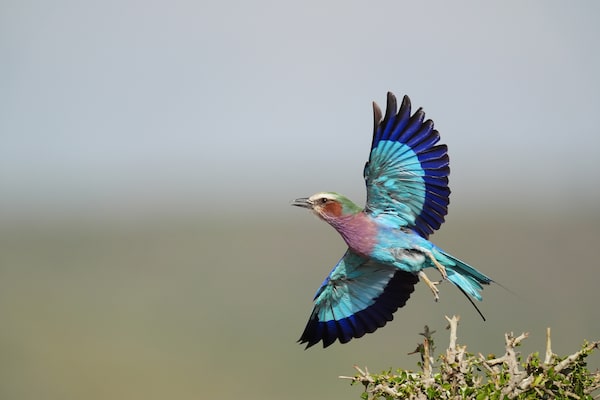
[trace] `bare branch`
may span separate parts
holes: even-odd
[[[555,371],[560,372],[565,368],[571,365],[576,360],[584,354],[588,353],[592,350],[598,348],[600,344],[600,340],[589,344],[581,350],[569,356],[555,366]]]
[[[545,365],[549,365],[551,362],[553,357],[553,353],[551,347],[551,328],[547,326],[546,337],[546,349],[544,363]]]

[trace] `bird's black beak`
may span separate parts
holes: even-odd
[[[298,198],[291,203],[291,205],[304,208],[312,209],[313,207],[313,202],[308,199],[310,198]]]

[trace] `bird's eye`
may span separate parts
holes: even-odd
[[[321,198],[320,201],[321,204],[325,204],[327,203],[329,199],[325,198]]]

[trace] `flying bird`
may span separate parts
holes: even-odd
[[[438,284],[446,279],[458,287],[485,320],[472,298],[481,301],[482,286],[493,282],[491,278],[446,252],[428,240],[429,235],[441,226],[448,209],[450,190],[448,186],[449,162],[446,145],[438,143],[440,138],[432,120],[425,120],[425,114],[421,108],[411,115],[411,103],[409,97],[405,95],[398,111],[396,97],[390,92],[387,96],[387,109],[384,117],[377,104],[373,101],[374,127],[370,156],[364,170],[367,193],[366,206],[362,208],[343,195],[333,192],[320,192],[309,197],[296,199],[292,205],[309,209],[336,230],[347,244],[348,249],[321,285],[314,298],[314,308],[299,341],[308,348],[322,341],[325,348],[338,340],[343,343],[373,332],[393,319],[393,312],[405,305],[420,278],[431,290],[436,301],[440,298]],[[427,268],[435,268],[441,275],[441,281],[433,281],[423,272]]]

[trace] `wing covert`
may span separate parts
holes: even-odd
[[[377,103],[373,103],[374,115],[374,132],[369,160],[365,166],[364,173],[367,189],[367,203],[365,209],[375,217],[388,218],[391,223],[412,228],[426,238],[443,224],[449,202],[450,190],[448,186],[449,162],[446,145],[437,144],[440,138],[432,120],[425,120],[425,113],[420,108],[411,116],[411,103],[409,97],[405,95],[398,111],[396,97],[388,91],[386,114],[383,118]]]
[[[317,292],[314,299],[315,305],[305,329],[299,341],[306,344],[306,349],[323,340],[323,347],[327,347],[337,340],[344,343],[374,331],[393,319],[393,313],[405,304],[414,290],[414,285],[418,282],[418,278],[413,274],[388,266],[376,263],[347,250],[347,251],[325,280]]]

